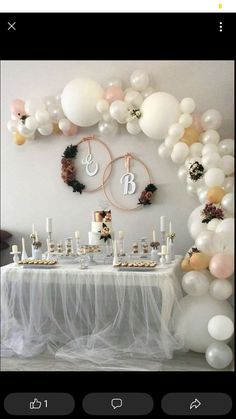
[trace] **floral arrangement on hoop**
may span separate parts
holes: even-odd
[[[76,170],[74,164],[74,160],[76,157],[78,151],[77,146],[78,145],[69,145],[71,146],[67,146],[62,156],[61,162],[62,166],[61,171],[61,176],[64,182],[69,186],[73,188],[73,192],[78,192],[81,194],[83,190],[85,187],[85,185],[79,182],[76,178]]]
[[[142,192],[139,198],[138,206],[139,205],[144,205],[142,206],[149,205],[152,203],[151,201],[153,197],[154,192],[158,189],[154,184],[148,184],[144,190]]]

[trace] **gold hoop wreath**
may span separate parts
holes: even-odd
[[[135,157],[129,153],[127,153],[116,158],[110,161],[106,167],[103,174],[103,190],[106,197],[109,202],[116,208],[123,211],[133,211],[138,209],[143,206],[150,205],[154,192],[158,189],[155,185],[151,183],[151,178],[149,170],[147,166],[143,161],[136,157]],[[131,184],[132,189],[131,192],[132,194],[135,190],[134,175],[130,171],[130,163],[132,159],[140,163],[144,168],[147,174],[148,180],[148,184],[142,192],[139,198],[139,201],[135,207],[129,208],[125,208],[118,205],[108,196],[106,189],[106,185],[108,179],[106,175],[107,171],[111,168],[114,163],[122,159],[126,160],[125,161],[126,172],[121,178],[121,184],[123,179],[127,176],[126,189],[126,193],[128,193],[128,184]]]
[[[91,153],[91,147],[90,142],[95,141],[99,143],[104,147],[108,154],[111,162],[112,160],[112,156],[110,151],[106,144],[99,139],[95,135],[91,135],[93,136],[83,137],[77,144],[73,145],[67,146],[62,156],[61,163],[61,176],[64,182],[69,186],[73,188],[73,192],[79,192],[81,195],[82,191],[87,193],[95,192],[103,188],[104,181],[107,181],[111,173],[112,168],[110,166],[110,170],[105,179],[102,177],[102,184],[97,187],[93,189],[86,189],[86,186],[77,179],[76,178],[76,169],[74,163],[74,161],[77,155],[79,145],[85,142],[88,142],[88,153],[86,157],[82,160],[82,164],[86,165],[86,171],[89,176],[94,176],[98,171],[98,164],[95,162]],[[89,170],[89,166],[95,164],[95,169],[92,171]]]

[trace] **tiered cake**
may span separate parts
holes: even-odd
[[[107,211],[94,211],[93,215],[93,219],[91,225],[91,231],[88,233],[89,245],[97,245],[104,244],[107,240],[112,238],[112,228],[111,211],[109,210]]]

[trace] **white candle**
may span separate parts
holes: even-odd
[[[75,238],[78,239],[80,238],[80,231],[76,230],[78,231],[75,231]]]
[[[22,238],[22,249],[24,249],[25,245],[25,240],[26,239]]]
[[[38,242],[38,235],[36,231],[35,234],[35,241]]]
[[[50,218],[46,218],[46,232],[48,233],[52,233],[52,219]]]
[[[169,234],[172,234],[172,223],[170,220],[169,225]]]
[[[154,229],[153,232],[153,242],[156,242],[156,233]]]
[[[161,253],[164,255],[168,254],[167,253],[167,246],[166,245],[162,245],[161,248]]]
[[[12,245],[12,253],[17,253],[18,251],[18,246],[16,245]]]
[[[36,233],[35,232],[35,226],[36,225],[32,224],[32,234]]]
[[[170,240],[168,236],[167,238],[167,254],[169,254],[169,240]]]
[[[124,239],[124,232],[123,231],[119,231],[118,234],[120,240]]]
[[[160,219],[160,230],[161,232],[165,232],[166,230],[166,216],[161,216]]]

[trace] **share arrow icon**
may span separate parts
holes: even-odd
[[[197,399],[195,397],[195,400],[191,402],[190,406],[190,410],[194,408],[197,409],[201,406],[201,402]]]

